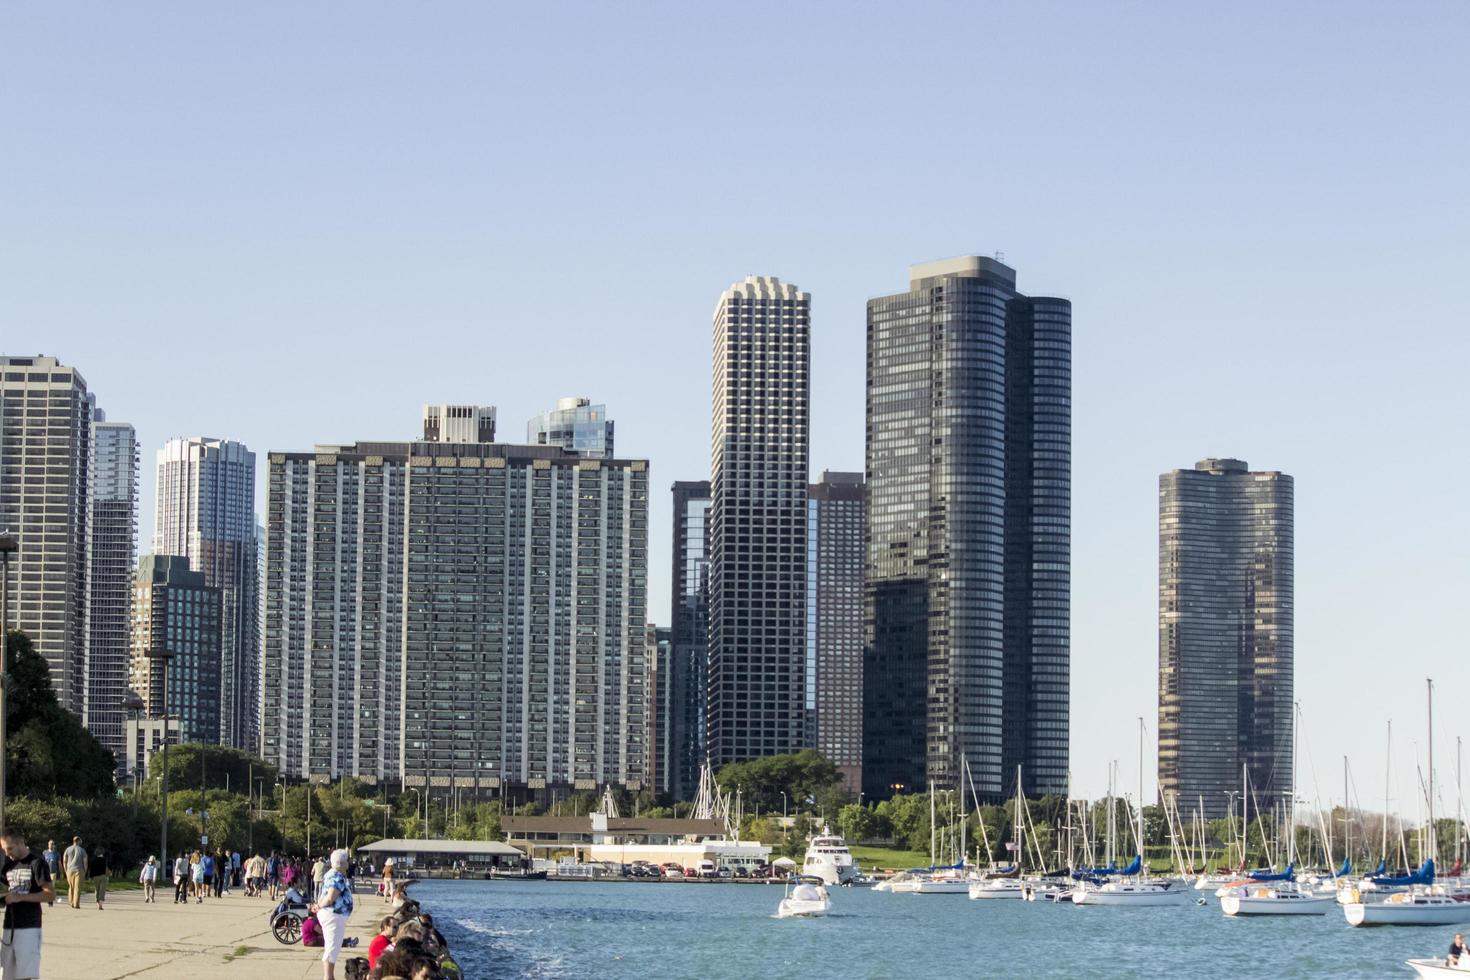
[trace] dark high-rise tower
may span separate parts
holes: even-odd
[[[707,748],[705,708],[707,689],[709,560],[707,527],[711,488],[708,481],[677,481],[672,486],[673,502],[671,639],[669,739],[671,743],[669,790],[676,800],[692,798],[697,790],[700,770]]]
[[[1175,470],[1160,476],[1159,549],[1159,784],[1161,795],[1177,794],[1181,808],[1197,807],[1202,797],[1208,818],[1226,816],[1229,792],[1240,787],[1242,765],[1248,769],[1252,793],[1266,807],[1291,790],[1291,742],[1294,677],[1293,642],[1293,479],[1279,472],[1249,472],[1246,462],[1233,459],[1204,459],[1191,470]]]
[[[809,487],[808,525],[807,694],[813,746],[837,767],[847,788],[854,793],[861,792],[864,617],[863,576],[865,556],[863,473],[823,471],[821,480]]]
[[[714,314],[710,545],[710,605],[708,702],[708,753],[715,766],[744,759],[799,751],[805,744],[805,589],[809,396],[809,294],[775,278],[751,276],[724,291]]]
[[[1069,728],[1070,424],[1070,302],[1017,293],[1014,270],[996,260],[971,256],[910,267],[910,290],[868,302],[867,455],[868,509],[864,746],[864,792],[876,796],[926,787],[958,788],[967,762],[981,796],[1002,798],[1020,765],[1028,793],[1065,792]]]

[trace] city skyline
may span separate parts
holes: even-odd
[[[169,437],[207,431],[263,450],[407,431],[418,406],[437,400],[498,404],[508,436],[564,393],[584,392],[609,405],[621,453],[651,460],[650,619],[667,621],[670,483],[707,477],[709,297],[747,272],[770,272],[813,293],[811,473],[861,468],[863,308],[906,262],[1001,250],[1030,290],[1074,299],[1072,771],[1079,794],[1099,795],[1112,759],[1131,769],[1132,736],[1109,737],[1114,720],[1155,715],[1157,640],[1157,474],[1203,456],[1233,456],[1295,475],[1297,694],[1303,705],[1303,760],[1349,754],[1356,770],[1382,771],[1381,721],[1417,717],[1421,676],[1461,679],[1457,613],[1469,574],[1470,527],[1458,500],[1470,466],[1452,447],[1467,413],[1457,366],[1470,358],[1460,282],[1470,254],[1470,193],[1456,173],[1470,141],[1455,119],[1468,74],[1458,43],[1470,23],[1465,6],[1430,3],[1403,10],[1388,29],[1369,4],[1343,4],[1330,20],[1304,7],[999,10],[984,20],[958,5],[862,14],[837,25],[809,10],[768,9],[784,29],[754,51],[709,44],[716,23],[692,14],[520,11],[507,19],[454,7],[428,17],[385,11],[359,19],[304,13],[289,32],[255,11],[181,10],[157,23],[99,7],[85,24],[40,6],[7,12],[6,71],[37,97],[12,101],[16,145],[0,247],[10,273],[0,306],[5,352],[52,354],[81,371],[111,416],[134,423],[145,459]],[[960,85],[996,93],[989,125],[954,128],[942,154],[874,135]],[[779,105],[807,131],[778,154],[730,137],[722,120],[750,105]],[[927,58],[898,70],[893,36],[931,14],[947,23]],[[1344,462],[1370,452],[1383,475],[1435,469],[1432,480],[1348,479]],[[600,39],[663,36],[636,65]],[[1397,513],[1445,514],[1433,536],[1399,533]],[[914,207],[916,187],[970,188],[935,209]],[[1400,800],[1412,800],[1411,745],[1395,745]],[[153,488],[142,479],[140,540],[150,540]],[[240,39],[224,51],[190,43],[202,33]],[[1344,731],[1343,704],[1363,722]]]

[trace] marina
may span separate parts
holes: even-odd
[[[1227,972],[1233,978],[1378,978],[1414,975],[1406,960],[1442,957],[1456,928],[1352,929],[1340,915],[1237,918],[1223,916],[1216,902],[1147,909],[1102,909],[1047,902],[982,902],[884,893],[862,888],[832,888],[828,914],[823,919],[775,918],[782,887],[623,888],[610,883],[506,882],[434,882],[417,886],[470,975],[554,978],[676,976],[716,978],[825,976],[884,977],[977,975],[990,977],[1067,978],[1082,976],[1172,977]]]

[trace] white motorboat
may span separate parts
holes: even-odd
[[[1007,899],[1022,899],[1024,890],[1023,883],[1019,878],[972,879],[968,885],[968,895],[971,900]]]
[[[1182,905],[1191,898],[1190,890],[1142,879],[1109,881],[1101,885],[1082,883],[1073,891],[1072,900],[1074,904],[1088,906],[1141,907],[1172,906]]]
[[[1059,896],[1064,893],[1070,893],[1072,882],[1045,878],[1026,880],[1022,882],[1022,898],[1026,901],[1056,901]]]
[[[1212,874],[1202,874],[1196,877],[1193,887],[1197,890],[1206,890],[1213,891],[1219,894],[1217,890],[1232,883],[1236,879],[1231,876]]]
[[[802,871],[803,875],[821,878],[827,886],[849,884],[860,876],[860,871],[842,837],[831,834],[830,828],[824,827],[822,834],[813,837],[806,852]]]
[[[1412,968],[1420,978],[1458,978],[1464,980],[1470,976],[1470,956],[1462,956],[1457,965],[1450,965],[1447,959],[1432,958],[1407,960],[1406,964]]]
[[[1353,902],[1342,906],[1346,920],[1352,926],[1402,925],[1452,925],[1470,922],[1470,901],[1458,901],[1441,889],[1416,887],[1410,890],[1389,895],[1381,901]]]
[[[1228,890],[1220,899],[1223,914],[1231,916],[1276,915],[1322,915],[1335,905],[1335,896],[1318,894],[1298,888],[1294,882],[1281,882],[1273,884],[1243,885]]]
[[[778,906],[777,918],[802,917],[826,917],[830,908],[830,901],[825,884],[818,877],[803,878],[797,885],[790,886]]]

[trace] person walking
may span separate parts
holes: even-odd
[[[51,877],[53,881],[60,877],[60,869],[61,853],[57,850],[55,840],[48,840],[47,847],[42,856],[46,864]],[[48,904],[54,906],[55,900],[54,895]]]
[[[140,874],[139,882],[143,887],[145,895],[145,903],[155,903],[155,892],[159,869],[159,864],[155,856],[150,856],[142,867]]]
[[[204,894],[207,856],[195,851],[191,857],[190,874],[193,893],[197,903],[202,904]]]
[[[334,969],[344,941],[346,923],[353,909],[353,897],[345,875],[350,861],[350,854],[344,849],[338,849],[330,854],[330,866],[323,876],[320,889],[311,908],[322,927],[325,948],[322,959],[324,966],[324,980],[335,980]]]
[[[74,836],[72,843],[65,851],[63,857],[63,866],[66,876],[68,891],[68,905],[74,909],[80,909],[81,892],[84,878],[87,872],[88,858],[80,836]]]
[[[3,922],[0,922],[0,936],[4,939],[0,949],[0,976],[8,980],[29,980],[40,977],[42,905],[54,903],[55,893],[48,864],[42,857],[31,853],[22,835],[12,827],[0,834],[0,846],[5,858],[0,864],[0,877],[5,887]]]
[[[190,866],[186,850],[181,850],[174,863],[174,868],[175,904],[187,904],[188,896],[188,888],[190,877]]]
[[[88,877],[95,891],[95,896],[98,909],[102,911],[110,872],[104,848],[99,846],[95,850],[93,855],[88,864]]]
[[[222,848],[216,850],[213,860],[214,872],[212,880],[213,896],[219,899],[228,889],[228,883],[229,867],[228,858]]]
[[[326,861],[319,857],[316,862],[312,865],[310,873],[312,894],[316,894],[320,889],[323,881],[329,870]]]

